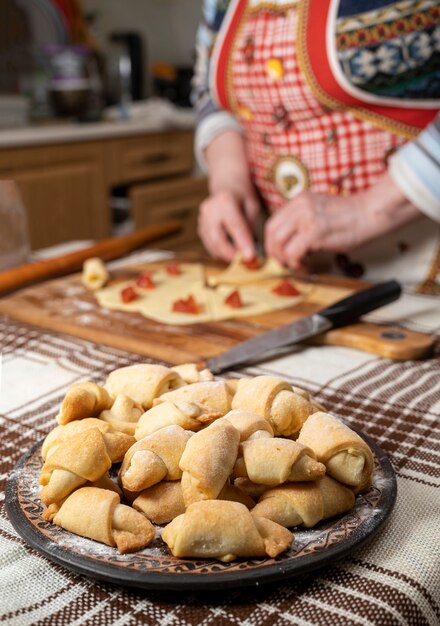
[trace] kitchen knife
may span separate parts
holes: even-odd
[[[357,292],[307,317],[298,320],[292,323],[276,328],[256,337],[241,343],[218,356],[207,359],[203,364],[215,374],[238,365],[262,358],[282,348],[299,343],[329,330],[343,326],[356,321],[359,317],[396,300],[400,297],[402,289],[398,281],[390,280]]]

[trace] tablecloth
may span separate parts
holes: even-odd
[[[74,573],[42,556],[23,541],[12,526],[5,511],[4,490],[9,473],[23,453],[54,426],[58,408],[69,384],[86,379],[102,383],[108,373],[117,367],[145,361],[145,358],[71,337],[58,335],[5,318],[0,321],[2,353],[0,413],[0,480],[0,623],[10,626],[131,626],[137,624],[165,626],[206,626],[229,624],[246,626],[293,625],[440,625],[440,339],[431,358],[418,361],[395,362],[355,350],[333,347],[299,347],[293,352],[255,367],[244,368],[236,373],[240,376],[263,374],[276,375],[308,390],[334,413],[371,436],[388,453],[397,475],[398,495],[393,511],[385,524],[371,541],[342,560],[314,573],[253,588],[186,593],[135,590],[98,581]],[[438,301],[425,300],[419,327],[439,331]]]

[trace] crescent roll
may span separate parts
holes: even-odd
[[[240,442],[237,459],[232,473],[233,477],[240,476],[247,476],[243,458],[243,442],[258,438],[264,438],[273,437],[273,429],[266,419],[258,415],[238,409],[232,410],[225,415],[222,419],[227,420],[240,432]],[[241,492],[246,494],[246,491]]]
[[[293,538],[292,534],[284,528],[269,520],[252,516],[242,503],[219,500],[209,500],[194,503],[189,506],[184,514],[180,515],[167,525],[162,532],[162,538],[175,557],[192,557],[215,558],[227,563],[239,557],[254,557],[265,556],[275,557],[289,547]]]
[[[133,436],[135,432],[138,421],[143,412],[142,406],[124,394],[118,394],[115,399],[110,409],[104,410],[99,416],[101,420],[109,423],[113,429]]]
[[[75,422],[70,422],[62,426],[58,426],[49,433],[43,443],[41,454],[44,461],[48,460],[58,447],[68,441],[72,435],[79,435],[91,429],[98,429],[103,435],[108,454],[113,463],[120,463],[129,447],[135,443],[134,437],[118,431],[112,431],[109,424],[95,417],[87,417],[82,420]]]
[[[165,401],[170,401],[175,403],[184,401],[196,404],[203,407],[207,416],[209,415],[211,419],[215,419],[224,415],[231,409],[232,394],[230,389],[224,381],[207,381],[205,382],[200,382],[188,385],[162,395],[154,401],[155,405]]]
[[[226,383],[222,380],[209,380],[204,382],[196,383],[165,393],[155,400],[153,404],[158,404],[167,400],[174,402],[192,402],[204,407],[206,415],[213,419],[221,417],[230,410],[231,406],[232,395],[230,390]]]
[[[92,382],[81,382],[73,385],[69,388],[62,402],[61,408],[57,420],[60,425],[63,425],[74,420],[79,420],[90,417],[96,417],[103,411],[110,408],[113,402],[106,389]]]
[[[236,466],[233,476],[249,478],[253,483],[274,486],[289,481],[311,481],[319,479],[324,475],[326,470],[325,465],[316,461],[315,456],[311,449],[290,439],[274,438],[259,438],[242,442],[243,458],[243,465]]]
[[[307,528],[313,527],[320,521],[348,511],[353,507],[355,500],[354,492],[328,476],[314,482],[306,482],[288,483],[269,489],[262,494],[260,500],[252,510],[252,515],[264,517],[286,527],[291,527],[302,525]]]
[[[74,492],[67,498],[54,518],[54,523],[71,532],[118,548],[119,552],[123,554],[143,549],[151,543],[155,536],[155,529],[148,519],[140,513],[128,506],[121,504],[118,494],[114,492],[94,487],[84,487]]]
[[[95,481],[85,483],[86,486],[91,486],[102,489],[110,490],[116,492],[122,499],[123,495],[121,490],[117,484],[111,479],[109,474],[107,471],[102,477]],[[42,518],[46,521],[52,522],[55,516],[60,509],[62,505],[69,496],[56,502],[53,502],[44,509],[42,513]]]
[[[98,428],[103,434],[111,431],[110,425],[97,418],[85,418],[81,420],[70,422],[64,425],[60,425],[51,430],[46,437],[43,442],[41,451],[43,460],[46,460],[49,455],[67,438],[80,432],[83,432],[92,428]]]
[[[238,409],[229,411],[224,417],[223,419],[227,420],[240,432],[240,441],[243,442],[250,439],[273,437],[273,429],[269,422],[265,418],[253,413]]]
[[[242,477],[238,477],[234,479],[234,484],[240,491],[244,492],[251,498],[256,502],[261,498],[261,496],[269,487],[265,485],[253,483],[249,478]]]
[[[373,479],[374,459],[371,449],[361,437],[338,419],[324,412],[318,412],[308,418],[302,428],[297,441],[309,447],[315,452],[317,460],[325,464],[329,475],[341,482],[352,487],[355,494],[370,488]]]
[[[216,499],[238,502],[246,506],[246,508],[250,510],[254,507],[256,502],[247,492],[236,485],[232,484],[228,480]]]
[[[142,491],[131,504],[134,508],[142,513],[152,522],[158,524],[166,524],[179,515],[185,512],[185,506],[180,481],[162,481]]]
[[[180,467],[182,471],[182,488],[184,500],[187,506],[193,502],[197,501],[217,498],[223,488],[231,473],[237,458],[240,436],[239,431],[226,420],[219,420],[202,430],[194,434],[188,442],[180,460]]]
[[[241,379],[238,384],[237,389],[232,401],[232,409],[240,409],[257,414],[268,420],[272,427],[276,436],[282,435],[288,437],[296,434],[309,415],[317,410],[316,406],[311,400],[308,393],[303,390],[293,389],[289,383],[278,378],[270,376],[259,376],[249,379]]]
[[[93,291],[101,288],[106,284],[109,279],[109,274],[103,261],[98,257],[93,257],[88,259],[84,262],[81,280],[84,286],[88,289]]]
[[[153,364],[137,364],[117,369],[110,373],[106,381],[105,386],[109,393],[115,397],[119,394],[124,394],[128,396],[135,402],[142,405],[145,410],[151,407],[155,398],[169,391],[185,385],[184,381],[177,372],[165,366]]]
[[[209,369],[200,369],[196,363],[186,363],[181,365],[173,366],[171,369],[179,374],[186,383],[190,384],[198,382],[210,381],[214,381],[214,376]]]
[[[178,464],[186,445],[192,434],[176,425],[173,425],[162,429],[138,441],[127,451],[119,472],[119,480],[123,487],[131,492],[139,492],[163,480],[179,480],[183,474]]]
[[[177,481],[170,482],[164,481],[142,491],[131,504],[135,509],[141,512],[152,522],[158,524],[166,524],[179,515],[183,514],[186,509],[182,491],[181,482]],[[220,493],[218,499],[243,503],[249,510],[255,506],[255,502],[246,492],[235,486],[227,483]]]
[[[42,468],[40,476],[40,484],[44,486],[39,496],[46,506],[58,502],[66,497],[76,489],[88,482],[95,482],[104,476],[112,465],[112,458],[106,445],[105,436],[95,427],[84,432],[80,432],[67,438],[49,456]]]
[[[139,420],[135,432],[135,438],[138,440],[164,427],[175,424],[186,430],[195,431],[199,430],[212,420],[213,413],[209,408],[197,403],[182,400],[174,402],[167,400],[157,404],[144,413]],[[218,413],[213,414],[218,416]]]

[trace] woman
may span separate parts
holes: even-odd
[[[333,267],[348,274],[372,278],[397,276],[429,293],[440,289],[439,227],[440,215],[440,123],[434,121],[440,101],[440,10],[435,0],[390,2],[385,0],[307,0],[262,2],[258,0],[204,0],[204,22],[198,31],[198,58],[194,83],[198,115],[196,149],[200,163],[208,172],[210,196],[200,207],[199,233],[209,253],[228,262],[238,250],[246,257],[255,256],[255,230],[261,214],[268,213],[264,231],[265,253],[296,269],[315,251],[329,251]]]

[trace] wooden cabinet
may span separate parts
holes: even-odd
[[[110,234],[110,218],[103,166],[103,150],[100,144],[72,144],[0,151],[0,177],[14,179],[19,186],[27,211],[31,245],[35,249],[74,239],[92,239],[105,237]]]
[[[169,180],[143,185],[136,185],[131,188],[130,193],[131,209],[135,227],[139,228],[162,221],[178,219],[182,222],[183,228],[179,233],[162,241],[161,246],[176,250],[181,248],[190,249],[196,252],[202,251],[203,247],[197,235],[197,224],[198,208],[201,202],[208,194],[206,177],[194,178],[185,176]]]
[[[172,183],[173,179],[184,175],[190,180],[193,167],[192,131],[179,131],[142,134],[135,137],[122,137],[48,145],[0,149],[0,178],[14,179],[18,184],[27,210],[31,243],[33,249],[44,247],[75,239],[97,239],[110,236],[112,229],[110,205],[110,197],[114,186],[139,184],[143,185],[148,181],[157,181],[165,178]],[[152,215],[148,223],[164,221],[170,212],[162,202],[163,215],[155,206],[151,206]]]
[[[181,131],[155,134],[139,137],[122,139],[109,145],[107,154],[109,179],[115,184],[126,184],[177,175],[191,171],[193,166],[193,133]]]

